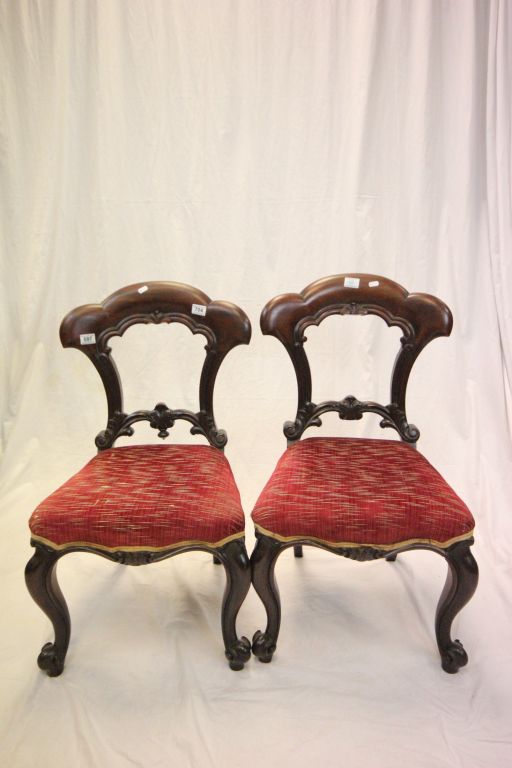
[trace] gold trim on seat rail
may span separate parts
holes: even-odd
[[[197,540],[183,540],[176,543],[158,547],[152,546],[120,546],[110,547],[92,542],[82,541],[75,541],[62,544],[57,544],[43,537],[35,535],[30,536],[32,544],[42,544],[56,550],[60,551],[70,548],[86,547],[109,552],[135,552],[139,551],[150,552],[160,552],[189,546],[193,546],[215,548],[219,548],[230,542],[244,537],[245,533],[243,531],[224,538],[216,542],[209,542]]]
[[[275,539],[284,543],[300,542],[309,541],[335,548],[370,548],[386,552],[419,544],[436,547],[442,549],[446,549],[459,542],[473,538],[474,529],[469,532],[442,542],[431,539],[414,538],[405,540],[390,544],[378,544],[362,542],[336,542],[323,539],[308,534],[289,536],[283,536],[270,531],[256,524],[255,525],[256,531],[264,535]]]

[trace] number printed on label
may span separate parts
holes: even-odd
[[[344,280],[344,287],[355,288],[359,288],[360,280],[359,278],[351,277],[345,277]]]
[[[96,338],[94,333],[89,333],[91,334],[80,334],[80,344],[82,345],[86,345],[95,344],[96,342]]]
[[[195,315],[204,316],[206,315],[206,311],[207,307],[204,305],[192,304],[192,306],[191,313]]]

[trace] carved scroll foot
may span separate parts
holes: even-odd
[[[459,640],[456,640],[451,642],[449,646],[441,653],[441,662],[443,670],[451,674],[456,673],[459,669],[468,663],[468,656],[462,644]]]
[[[261,630],[257,630],[253,637],[252,650],[254,655],[263,663],[269,663],[272,659],[274,653],[276,649],[276,642],[266,633],[261,632]]]
[[[446,551],[445,555],[448,565],[448,572],[446,582],[437,607],[435,627],[438,646],[443,670],[451,674],[455,673],[468,662],[468,656],[460,641],[451,639],[451,626],[454,618],[473,596],[478,583],[478,566],[470,550],[470,544],[462,541]]]
[[[65,654],[59,653],[55,644],[48,642],[43,647],[38,657],[37,662],[39,668],[47,673],[51,677],[59,676],[63,672],[64,664]]]
[[[217,556],[224,566],[227,580],[222,607],[222,630],[225,647],[225,654],[231,669],[238,671],[242,669],[251,656],[251,648],[249,640],[245,637],[238,638],[236,631],[236,617],[250,587],[251,580],[250,563],[243,540],[237,539],[227,544],[217,551]]]
[[[264,605],[267,616],[267,626],[265,632],[258,631],[254,634],[252,649],[255,656],[263,663],[269,663],[275,651],[279,633],[281,613],[279,591],[274,576],[275,565],[277,558],[284,547],[278,541],[257,532],[257,543],[251,557],[252,579],[255,588]]]
[[[69,643],[70,635],[70,620],[68,608],[57,581],[56,567],[60,554],[48,548],[36,546],[36,551],[26,566],[25,575],[26,582],[30,595],[52,622],[55,634],[55,643],[45,643],[37,659],[38,666],[50,676],[54,677],[59,675],[63,672],[65,658]]]
[[[235,671],[239,671],[243,669],[245,664],[250,660],[251,654],[251,642],[244,636],[239,639],[235,645],[225,649],[225,655],[228,660],[230,668]]]

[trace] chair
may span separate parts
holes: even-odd
[[[32,597],[52,622],[56,640],[43,645],[37,665],[51,677],[62,673],[70,636],[70,617],[56,578],[57,561],[70,552],[91,552],[123,565],[140,565],[156,562],[187,551],[202,550],[212,554],[215,562],[224,564],[227,582],[222,605],[222,630],[226,656],[232,669],[241,670],[250,657],[250,643],[245,637],[237,638],[235,624],[238,611],[250,586],[250,566],[244,542],[244,517],[236,485],[223,449],[227,441],[226,433],[215,426],[213,396],[216,375],[225,356],[236,345],[249,343],[251,332],[250,322],[241,308],[224,301],[211,301],[207,295],[191,286],[170,282],[152,282],[127,286],[109,296],[103,303],[81,306],[69,313],[61,324],[60,335],[63,346],[77,348],[90,359],[102,379],[108,402],[108,425],[96,436],[97,455],[36,508],[30,519],[31,543],[36,549],[26,568],[26,584]],[[132,324],[177,322],[206,337],[206,353],[199,384],[199,411],[174,410],[159,402],[154,409],[125,413],[120,379],[107,342],[114,336],[122,336]],[[119,436],[132,436],[134,423],[147,420],[162,439],[179,418],[191,423],[191,433],[206,436],[209,445],[142,445],[113,447]]]
[[[392,281],[376,275],[355,274],[329,277],[312,283],[299,294],[287,294],[271,299],[261,314],[262,333],[275,336],[285,347],[294,366],[298,388],[298,407],[295,420],[283,426],[289,444],[258,500],[252,515],[256,530],[257,543],[251,559],[253,583],[268,613],[266,630],[255,633],[251,650],[262,662],[270,662],[276,647],[280,626],[280,600],[274,573],[277,558],[286,548],[294,546],[296,556],[302,556],[302,545],[312,545],[354,560],[395,559],[398,553],[419,549],[430,550],[446,558],[448,570],[447,580],[436,611],[435,629],[443,670],[453,674],[469,660],[460,640],[451,640],[451,621],[472,596],[478,582],[478,568],[470,549],[473,539],[474,520],[468,509],[433,467],[415,448],[420,432],[406,417],[406,388],[412,365],[423,348],[434,338],[451,334],[452,316],[447,306],[434,296],[410,293]],[[352,396],[316,404],[312,400],[311,372],[304,347],[306,329],[334,315],[378,315],[390,326],[398,326],[404,333],[391,377],[391,403],[361,402]],[[324,437],[299,440],[309,426],[321,426],[320,415],[330,411],[337,412],[342,420],[361,419],[366,411],[381,416],[380,427],[393,428],[402,440]]]

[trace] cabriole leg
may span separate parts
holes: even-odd
[[[229,662],[230,669],[237,671],[243,669],[245,663],[251,658],[251,645],[247,637],[238,638],[236,631],[236,617],[251,585],[250,564],[244,542],[238,539],[227,544],[217,551],[217,555],[224,566],[227,580],[222,607],[222,630],[225,647],[225,654]]]
[[[470,550],[470,545],[466,542],[460,542],[445,552],[448,568],[448,572],[445,585],[437,607],[435,625],[437,642],[441,656],[442,668],[449,673],[456,673],[459,668],[467,664],[468,657],[460,640],[451,640],[451,627],[453,619],[472,597],[476,589],[478,581],[478,566]]]
[[[274,576],[275,563],[284,546],[273,538],[257,533],[257,543],[251,557],[252,581],[257,592],[264,605],[267,615],[267,626],[265,632],[257,631],[253,637],[252,651],[260,661],[266,663],[270,662],[275,651],[280,627],[281,612],[279,592]]]
[[[70,618],[68,608],[57,581],[56,567],[60,554],[52,550],[36,546],[35,553],[27,564],[25,571],[25,578],[28,590],[34,600],[52,622],[55,634],[55,643],[48,642],[44,645],[37,660],[38,666],[52,677],[60,675],[63,671],[65,658],[69,643],[70,635]]]

